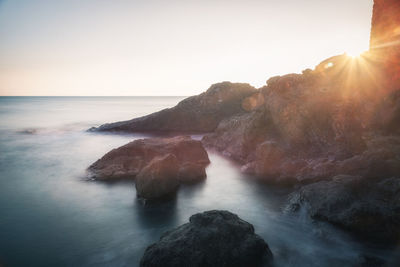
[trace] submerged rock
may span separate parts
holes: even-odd
[[[400,178],[389,178],[381,181],[369,180],[360,176],[340,175],[335,177],[330,181],[322,181],[304,186],[290,196],[287,211],[296,212],[304,208],[311,218],[317,219],[329,222],[352,232],[363,238],[381,241],[387,243],[396,242],[400,241]]]
[[[179,169],[178,177],[181,177],[180,181],[184,182],[187,175],[188,164],[195,166],[203,171],[210,162],[206,151],[200,141],[194,140],[187,136],[179,136],[171,138],[151,138],[135,140],[125,145],[110,151],[101,158],[91,165],[88,169],[89,176],[94,179],[103,180],[128,179],[134,179],[138,173],[150,163],[153,159],[170,154],[175,155]],[[205,175],[198,175],[197,178],[205,178]],[[196,173],[202,172],[197,170]]]
[[[215,210],[197,214],[190,217],[189,222],[177,228],[163,234],[158,242],[148,247],[143,256],[140,263],[140,267],[157,266],[192,266],[190,267],[211,266],[219,267],[228,266],[244,266],[248,267],[257,266],[272,266],[272,254],[268,246],[263,239],[254,233],[254,227],[250,224],[240,219],[238,216],[227,211],[219,211]]]
[[[170,108],[145,116],[127,121],[105,124],[98,127],[89,129],[91,131],[133,132],[156,132],[160,133],[171,132],[188,133],[203,132],[212,132],[221,120],[236,114],[246,112],[242,107],[242,101],[247,97],[255,93],[256,89],[248,84],[242,83],[238,83],[222,82],[211,86],[207,91],[199,95],[186,98],[180,102],[177,106]]]

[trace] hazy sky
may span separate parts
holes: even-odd
[[[368,49],[370,23],[372,11],[372,0],[338,0],[334,1],[316,0],[145,0],[63,0],[0,0],[0,95],[190,95],[199,93],[208,88],[210,84],[222,81],[247,82],[257,87],[262,86],[268,77],[294,72],[313,67],[325,58],[345,52],[356,53]]]

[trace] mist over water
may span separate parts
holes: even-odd
[[[173,106],[183,98],[177,97],[0,97],[0,265],[11,266],[137,266],[146,247],[157,240],[163,232],[186,222],[192,214],[213,209],[224,209],[236,213],[243,219],[253,224],[257,233],[265,239],[274,254],[276,266],[355,266],[363,255],[390,258],[394,252],[381,250],[360,244],[345,233],[331,226],[310,221],[305,215],[291,216],[282,212],[289,190],[266,185],[242,174],[233,163],[209,150],[211,163],[207,169],[207,181],[191,186],[182,186],[173,200],[160,204],[144,205],[137,200],[134,184],[129,182],[108,184],[84,180],[85,169],[108,151],[144,135],[116,135],[84,132],[88,128],[107,122],[129,119]]]

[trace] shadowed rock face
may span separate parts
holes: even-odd
[[[220,151],[226,155],[242,163],[247,162],[249,157],[256,149],[259,144],[266,140],[267,137],[273,136],[274,132],[270,117],[265,110],[254,110],[256,111],[235,116],[222,121],[214,132],[203,137],[202,141],[206,146],[211,147]]]
[[[264,240],[254,233],[254,229],[252,225],[240,219],[238,216],[227,211],[221,211],[213,210],[191,216],[188,223],[163,234],[158,242],[148,247],[143,256],[140,263],[140,267],[159,266],[175,266],[173,267],[186,266],[197,267],[208,266],[212,267],[245,266],[249,267],[256,266],[272,266],[272,254]]]
[[[138,173],[150,163],[155,158],[171,154],[176,158],[179,169],[177,176],[181,182],[189,181],[187,182],[193,182],[193,180],[200,180],[205,178],[204,168],[209,164],[209,159],[207,153],[202,145],[200,141],[194,140],[187,136],[179,136],[172,138],[153,138],[136,140],[118,148],[114,149],[106,154],[94,163],[88,169],[88,173],[91,178],[102,180],[129,179],[134,179]],[[189,165],[193,169],[197,169],[197,176],[192,173],[187,174]]]
[[[387,244],[391,242],[396,242],[400,240],[400,178],[389,178],[381,181],[373,180],[369,180],[360,176],[339,175],[334,177],[331,181],[323,181],[305,186],[291,195],[289,204],[287,210],[293,212],[297,212],[303,207],[311,217],[329,222],[349,230],[356,233],[362,237],[385,242]]]
[[[164,197],[169,195],[175,192],[179,185],[178,174],[179,176],[179,163],[176,157],[172,154],[167,154],[167,155],[154,158],[149,164],[140,171],[136,178],[136,184],[137,196],[146,199],[156,199]]]
[[[236,114],[246,112],[242,107],[242,100],[253,94],[257,90],[248,84],[224,82],[212,85],[206,92],[199,95],[190,97],[183,100],[175,107],[163,110],[143,117],[137,118],[127,121],[105,124],[99,127],[90,129],[90,131],[134,132],[156,132],[163,133],[167,132],[192,133],[201,132],[199,133],[212,132],[221,120]]]

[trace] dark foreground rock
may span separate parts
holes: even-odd
[[[242,105],[242,100],[256,92],[256,89],[248,84],[238,83],[222,82],[211,86],[207,91],[199,95],[187,98],[180,102],[177,106],[160,111],[143,117],[137,118],[127,121],[105,124],[99,127],[90,129],[90,131],[134,132],[150,132],[163,133],[176,132],[181,133],[212,132],[221,120],[236,114],[246,112]]]
[[[358,235],[359,237],[383,242],[387,244],[398,242],[400,238],[400,178],[390,178],[382,180],[369,180],[359,176],[340,175],[335,177],[330,181],[323,181],[304,186],[296,192],[291,195],[287,210],[293,212],[297,212],[301,209],[305,209],[309,216],[315,219],[326,221],[350,231]]]
[[[189,266],[193,267],[202,266],[218,267],[223,266],[244,266],[248,267],[257,266],[272,266],[272,254],[267,244],[259,236],[254,233],[254,229],[252,225],[240,219],[238,216],[227,211],[219,211],[215,210],[197,214],[190,217],[189,223],[183,225],[162,235],[161,239],[156,243],[147,248],[140,262],[140,266],[144,267],[153,266]]]
[[[110,151],[90,166],[88,170],[89,177],[100,180],[130,179],[134,179],[142,169],[149,165],[152,160],[158,157],[163,157],[169,154],[175,155],[179,169],[178,176],[181,182],[205,179],[205,174],[204,169],[210,162],[206,151],[200,141],[194,140],[187,136],[179,136],[171,138],[151,138],[135,140],[125,145]],[[197,170],[192,173],[189,168]],[[196,172],[198,175],[194,175]]]

